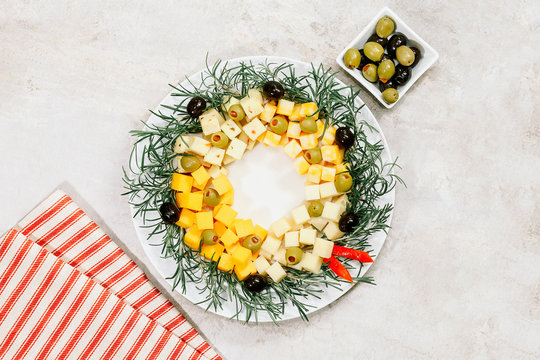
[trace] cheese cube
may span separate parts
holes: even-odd
[[[297,140],[293,139],[291,139],[284,147],[283,149],[288,156],[292,159],[296,158],[302,151],[302,149]]]
[[[237,235],[230,229],[226,229],[222,236],[221,235],[220,239],[227,248],[231,247],[232,246],[237,242],[239,241],[239,239]]]
[[[223,102],[222,108],[223,108],[225,112],[229,112],[228,111],[232,105],[239,104],[240,104],[240,100],[232,96],[227,96],[229,97],[224,97]]]
[[[226,205],[222,205],[214,217],[217,220],[221,222],[225,225],[229,227],[232,224],[236,217],[238,213],[230,207]]]
[[[278,283],[286,277],[286,273],[279,263],[275,262],[277,263],[272,264],[266,271],[268,275],[275,283]]]
[[[339,157],[339,147],[336,145],[323,145],[325,146],[321,146],[321,153],[324,161],[330,162],[334,163]]]
[[[290,121],[288,125],[287,134],[288,137],[298,139],[300,136],[301,132],[301,128],[299,123]]]
[[[319,185],[307,185],[304,187],[305,195],[305,200],[308,201],[315,200],[319,200],[320,198]]]
[[[241,105],[244,110],[247,119],[251,119],[260,114],[264,109],[262,103],[256,99],[247,96],[240,100]]]
[[[273,256],[272,254],[263,249],[260,249],[259,252],[260,256],[266,258],[267,260],[271,260]]]
[[[232,188],[231,190],[222,195],[221,196],[220,203],[218,204],[231,205],[232,205],[234,200],[234,191]]]
[[[245,220],[238,219],[235,223],[235,227],[236,233],[240,238],[250,235],[254,234],[255,229],[251,219]]]
[[[318,139],[316,135],[317,134],[305,134],[299,136],[300,144],[303,150],[315,148],[318,144]]]
[[[298,247],[299,245],[299,231],[292,231],[284,234],[284,247],[287,248],[294,247]]]
[[[235,158],[231,156],[226,154],[224,157],[223,164],[223,166],[225,166],[237,160]]]
[[[334,182],[330,182],[326,183],[320,184],[320,191],[321,199],[322,199],[339,195],[339,192],[336,190]]]
[[[217,262],[220,258],[225,250],[224,246],[220,244],[210,245],[203,244],[201,248],[201,255],[210,260]]]
[[[239,140],[247,144],[249,141],[250,140],[246,133],[243,130],[238,137],[238,141]]]
[[[260,120],[267,123],[271,121],[274,116],[277,109],[277,107],[270,103],[268,103],[264,105],[264,107],[263,111],[259,116]]]
[[[211,177],[203,166],[200,166],[198,169],[191,173],[194,180],[193,185],[195,187],[198,189],[204,189],[208,181]]]
[[[211,144],[210,142],[200,137],[194,137],[190,149],[190,151],[196,154],[201,156],[205,156],[208,152],[210,150]]]
[[[237,124],[236,122],[231,119],[226,120],[221,126],[221,130],[229,139],[233,139],[241,133],[241,129]]]
[[[254,234],[258,236],[259,236],[260,239],[264,241],[264,240],[268,234],[268,231],[260,226],[261,225],[255,225],[254,230]]]
[[[280,248],[276,253],[274,256],[274,260],[283,265],[287,265],[286,255],[286,251],[284,248]]]
[[[325,130],[325,122],[321,120],[317,120],[316,122],[317,126],[316,137],[319,138],[323,135],[323,133]]]
[[[335,166],[336,172],[336,174],[341,174],[339,173],[347,172],[349,171],[348,167],[348,163],[340,163]]]
[[[321,179],[322,171],[322,166],[318,164],[312,164],[309,168],[307,174],[307,181],[308,181],[315,184],[319,184]]]
[[[209,135],[216,132],[220,131],[220,124],[224,122],[224,120],[220,113],[215,109],[212,108],[204,112],[199,118],[204,135]]]
[[[231,255],[226,253],[222,253],[218,264],[218,269],[225,272],[232,272],[232,271],[234,267],[234,262]]]
[[[339,205],[342,213],[345,211],[348,203],[348,198],[346,194],[343,195],[333,201],[335,203]]]
[[[194,224],[195,220],[195,213],[192,211],[188,209],[184,208],[181,209],[179,220],[175,224],[185,229],[189,228]]]
[[[208,170],[209,175],[213,178],[216,178],[220,176],[221,175],[228,175],[229,171],[224,167],[215,165],[212,165]]]
[[[278,220],[270,225],[270,229],[278,238],[282,236],[288,231],[292,228],[292,224],[290,222],[286,217],[283,217]]]
[[[220,195],[222,195],[232,190],[233,190],[233,188],[230,182],[226,176],[222,175],[212,180],[212,184],[216,190],[219,194]]]
[[[177,137],[173,150],[176,153],[181,154],[187,152],[193,142],[194,137],[192,136],[185,135],[181,135]]]
[[[214,229],[219,237],[221,238],[224,234],[227,229],[227,227],[222,223],[218,221],[217,220],[214,224]]]
[[[305,157],[299,157],[294,160],[293,165],[296,170],[299,173],[297,174],[303,175],[307,173],[310,166],[310,164],[303,158]]]
[[[294,102],[288,100],[284,100],[283,98],[279,100],[277,108],[276,113],[282,115],[289,116],[292,114],[294,107]]]
[[[324,218],[331,221],[338,222],[339,222],[341,213],[341,207],[340,205],[333,202],[331,202],[327,201],[324,205],[323,211],[321,215]]]
[[[171,189],[182,192],[190,192],[192,187],[193,183],[194,180],[192,176],[176,173],[173,173],[171,183]]]
[[[226,154],[238,160],[242,158],[245,151],[247,147],[246,143],[240,140],[235,138],[236,139],[232,139],[226,151]]]
[[[185,208],[196,211],[201,211],[202,207],[203,199],[203,194],[198,192],[197,193],[177,193],[176,198],[178,206],[182,208]]]
[[[231,255],[236,265],[242,266],[246,264],[251,258],[252,252],[248,249],[242,246],[237,246],[234,250]]]
[[[339,230],[339,227],[337,223],[333,222],[329,222],[325,227],[323,232],[329,240],[335,240],[343,236],[345,234]]]
[[[239,244],[241,243],[237,242],[229,246],[226,246],[226,251],[228,254],[232,254],[235,250],[235,249],[241,245]]]
[[[318,108],[316,103],[312,102],[308,103],[301,104],[300,113],[301,117],[310,117],[314,119],[318,119],[319,115],[318,111],[317,113]]]
[[[300,263],[301,264],[303,269],[315,274],[316,274],[320,273],[322,264],[323,262],[322,258],[318,256],[311,253],[310,253],[305,252],[303,257]]]
[[[210,211],[206,211],[204,212],[198,212],[195,214],[196,224],[197,228],[201,230],[213,229],[213,213]]]
[[[345,153],[343,149],[340,149],[338,153],[338,157],[337,158],[333,163],[337,165],[342,163],[344,159],[344,153]]]
[[[309,222],[309,224],[316,228],[318,230],[322,232],[324,228],[328,223],[329,221],[321,217],[317,217],[315,218],[311,218]]]
[[[246,264],[242,265],[237,265],[234,267],[234,271],[239,281],[243,281],[246,277],[252,274],[256,274],[257,270],[255,266],[252,261],[248,261]]]
[[[299,241],[300,245],[313,245],[317,234],[316,230],[312,228],[302,228],[299,233]]]
[[[279,146],[279,145],[281,141],[281,136],[271,131],[266,131],[263,141],[263,145],[264,144],[268,146],[272,146],[275,147]]]
[[[305,205],[301,205],[291,211],[291,215],[293,220],[296,225],[300,225],[303,224],[309,220],[310,218],[309,214]]]
[[[198,251],[200,248],[201,239],[201,235],[202,231],[198,229],[194,226],[192,226],[184,235],[184,243],[189,247],[194,250]]]
[[[332,182],[335,180],[336,170],[336,169],[331,167],[323,166],[322,169],[321,176],[321,180],[324,181],[328,182]]]
[[[328,126],[323,135],[322,142],[323,145],[333,145],[335,141],[335,136],[336,128],[333,126]]]
[[[301,104],[295,104],[291,115],[289,116],[289,120],[294,121],[299,121],[305,119],[303,118],[305,117],[300,115]]]
[[[247,148],[245,149],[249,150],[253,150],[253,149],[257,143],[257,141],[255,140],[249,140],[248,145],[247,143]]]
[[[256,268],[258,273],[264,276],[265,274],[266,276],[266,271],[270,266],[270,264],[265,257],[261,256],[260,256],[252,262],[254,264]]]
[[[204,160],[206,162],[213,165],[219,166],[223,163],[222,162],[225,155],[225,150],[217,147],[211,147],[207,154],[205,155]]]
[[[332,254],[333,246],[334,248],[334,243],[331,241],[325,240],[321,238],[316,238],[314,242],[313,253],[313,255],[316,255],[324,259],[325,259],[329,258]]]
[[[269,254],[273,255],[276,254],[281,244],[280,240],[273,237],[273,236],[269,235],[263,243],[261,247],[261,251],[264,251],[263,250]]]
[[[248,97],[257,101],[262,104],[263,102],[263,98],[261,92],[257,89],[253,88],[255,89],[249,89],[248,92]]]
[[[266,127],[265,126],[258,118],[254,118],[254,119],[243,127],[243,130],[252,141],[254,141],[262,134],[266,131]]]

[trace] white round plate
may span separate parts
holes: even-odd
[[[228,176],[235,190],[234,207],[239,213],[238,218],[251,218],[254,222],[266,228],[274,221],[288,214],[303,201],[303,177],[298,175],[292,165],[292,161],[278,148],[272,148],[259,144],[251,151],[247,151],[243,159],[228,166],[230,172]],[[145,226],[141,215],[132,218],[142,245],[152,263],[163,277],[167,278],[174,274],[176,267],[175,261],[161,257],[161,246],[150,245],[161,243],[161,239],[155,236],[149,239],[150,229]],[[287,63],[293,64],[297,75],[307,74],[312,68],[310,64],[281,57],[265,56],[254,56],[228,60],[228,66],[235,66],[241,62],[257,64],[272,63],[278,64]],[[367,134],[371,144],[380,141],[385,146],[381,158],[386,164],[392,161],[390,152],[382,131],[370,110],[364,106],[357,120],[363,120],[379,131]],[[320,295],[320,299],[314,298],[309,299],[309,304],[313,307],[309,314],[330,304],[351,289],[353,285],[343,282],[340,289],[328,288]],[[373,256],[376,260],[386,238],[386,234],[381,231],[374,234],[369,240]],[[205,299],[205,294],[201,294],[195,283],[188,283],[183,296],[195,304]],[[222,316],[231,318],[237,313],[233,301],[226,301],[218,312],[213,309],[207,310]],[[280,320],[286,320],[300,317],[295,307],[288,303]],[[394,204],[395,189],[379,199],[379,204]],[[178,97],[174,97],[169,94],[160,104],[172,105],[178,102]],[[201,83],[201,74],[204,70],[189,77],[189,81],[197,85]],[[262,322],[272,321],[265,312],[259,312],[257,321]],[[148,121],[149,125],[163,121],[153,114]],[[372,264],[367,264],[362,268],[361,277],[367,272]],[[357,106],[364,104],[361,99],[357,98]],[[145,144],[139,143],[139,154]],[[391,222],[392,212],[388,219],[388,226]],[[188,79],[181,84],[188,86]],[[166,109],[158,107],[164,114]],[[200,304],[201,308],[206,308],[206,304]],[[238,319],[244,319],[241,313]],[[350,272],[356,276],[358,272]],[[132,213],[136,210],[131,207]],[[256,321],[253,317],[250,321]]]

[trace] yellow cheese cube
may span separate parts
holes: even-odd
[[[282,115],[289,116],[292,114],[294,107],[294,102],[288,100],[282,99],[280,99],[277,108],[276,113]]]
[[[226,231],[227,230],[228,230],[226,226],[222,223],[218,221],[214,223],[214,229],[219,237],[221,238]]]
[[[198,169],[191,173],[194,180],[193,185],[195,187],[198,189],[204,189],[209,179],[211,178],[206,169],[202,166],[201,165]]]
[[[211,211],[206,211],[204,212],[199,212],[195,214],[196,222],[198,229],[203,230],[213,229],[213,215]]]
[[[252,259],[250,260],[254,261],[259,257],[260,251],[260,250],[255,251],[257,252],[252,253]]]
[[[229,246],[226,246],[226,250],[228,254],[233,254],[236,249],[236,248],[240,246],[239,242],[236,242]]]
[[[234,189],[231,189],[231,190],[222,195],[221,196],[220,203],[218,204],[228,205],[232,205],[234,200]]]
[[[171,189],[182,192],[190,192],[194,181],[193,177],[191,176],[178,173],[174,172],[172,178],[171,185]]]
[[[218,269],[225,272],[232,272],[232,271],[234,267],[234,263],[231,255],[226,253],[222,253],[218,264]]]
[[[229,206],[228,205],[224,205],[220,207],[215,216],[215,219],[221,222],[225,225],[229,227],[232,224],[238,213]]]
[[[186,229],[191,227],[195,222],[195,213],[189,209],[183,208],[181,211],[179,220],[175,223],[185,229]]]
[[[210,245],[203,244],[201,248],[201,255],[210,260],[217,262],[222,255],[225,249],[223,245],[220,244]]]
[[[321,153],[324,161],[330,162],[333,163],[338,159],[339,155],[339,147],[336,145],[323,145],[325,146],[321,146]]]
[[[293,165],[297,172],[301,175],[303,175],[307,173],[310,166],[310,164],[303,158],[305,157],[299,157],[294,161]]]
[[[325,122],[321,120],[317,120],[316,125],[317,123],[317,130],[316,134],[317,138],[320,138],[325,130]]]
[[[252,261],[250,261],[245,264],[241,266],[237,265],[234,267],[234,271],[239,281],[243,280],[248,276],[252,274],[256,274],[257,270],[255,266]]]
[[[279,145],[285,146],[286,145],[289,143],[289,138],[285,135],[287,134],[285,134],[281,136],[281,139]]]
[[[321,179],[322,170],[322,166],[318,164],[312,164],[309,168],[307,174],[307,180],[312,183],[315,184],[319,184]]]
[[[259,119],[264,122],[270,122],[271,120],[274,116],[277,109],[278,108],[274,105],[270,103],[266,103],[268,104],[265,104],[263,112],[259,115]]]
[[[292,159],[296,158],[302,151],[302,148],[296,139],[291,139],[287,145],[285,145],[283,149],[288,156]]]
[[[202,231],[197,228],[196,226],[192,226],[184,235],[184,241],[187,246],[194,250],[199,250],[201,241],[201,235]]]
[[[247,219],[249,220],[240,220],[237,222],[235,222],[235,226],[236,234],[241,238],[250,235],[254,234],[255,230],[254,226],[251,219]]]
[[[263,139],[263,144],[275,147],[279,146],[281,140],[281,136],[271,131],[267,131],[265,134],[264,141]]]
[[[195,192],[193,193],[177,193],[176,196],[178,207],[185,208],[196,211],[201,211],[203,202],[203,192]]]
[[[341,149],[338,151],[338,155],[336,159],[333,163],[337,165],[343,162],[344,158],[344,151],[345,150]]]
[[[335,136],[336,128],[333,126],[328,126],[326,130],[323,135],[322,142],[325,145],[333,145],[335,140]]]
[[[318,119],[319,115],[318,111],[317,113],[318,108],[316,104],[317,103],[312,102],[308,103],[301,104],[300,112],[300,116],[305,117],[310,117],[314,119]]]
[[[242,246],[237,246],[234,250],[231,255],[236,265],[240,266],[244,266],[247,262],[251,260],[252,254],[251,250],[248,249]]]
[[[294,138],[298,139],[300,136],[301,132],[301,128],[299,123],[297,122],[291,122],[293,121],[289,122],[287,132],[287,136],[290,138]]]
[[[289,116],[289,120],[294,121],[299,121],[305,119],[303,118],[305,117],[300,115],[301,104],[295,104],[291,115]]]
[[[220,239],[227,248],[228,248],[235,244],[239,239],[237,235],[230,229],[226,229],[223,234],[224,235],[220,236]]]
[[[333,182],[335,178],[336,172],[336,168],[329,167],[323,166],[322,169],[321,175],[321,179],[322,181]]]
[[[233,188],[230,182],[226,176],[222,175],[214,179],[213,178],[212,184],[216,190],[219,194],[220,195],[222,195],[232,190]]]
[[[344,172],[348,172],[350,170],[347,167],[348,164],[346,163],[340,163],[335,166],[336,171],[336,175],[337,174]]]
[[[216,215],[219,211],[222,206],[223,205],[219,204],[218,205],[214,207],[212,211],[213,211],[213,213],[214,219]]]
[[[300,143],[301,146],[304,150],[313,148],[317,146],[318,144],[318,139],[316,135],[317,134],[304,134],[299,137]]]
[[[254,232],[255,235],[259,236],[260,239],[264,241],[268,233],[268,231],[259,225],[255,225]]]

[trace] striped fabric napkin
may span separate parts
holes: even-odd
[[[65,194],[57,190],[0,240],[0,359],[160,359],[211,360],[222,359],[165,297],[152,285],[137,265]]]

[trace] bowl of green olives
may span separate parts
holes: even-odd
[[[405,94],[408,90],[425,71],[435,63],[439,56],[435,50],[409,27],[391,10],[385,6],[352,42],[337,56],[336,60],[340,67],[359,82],[387,108],[392,108]]]

